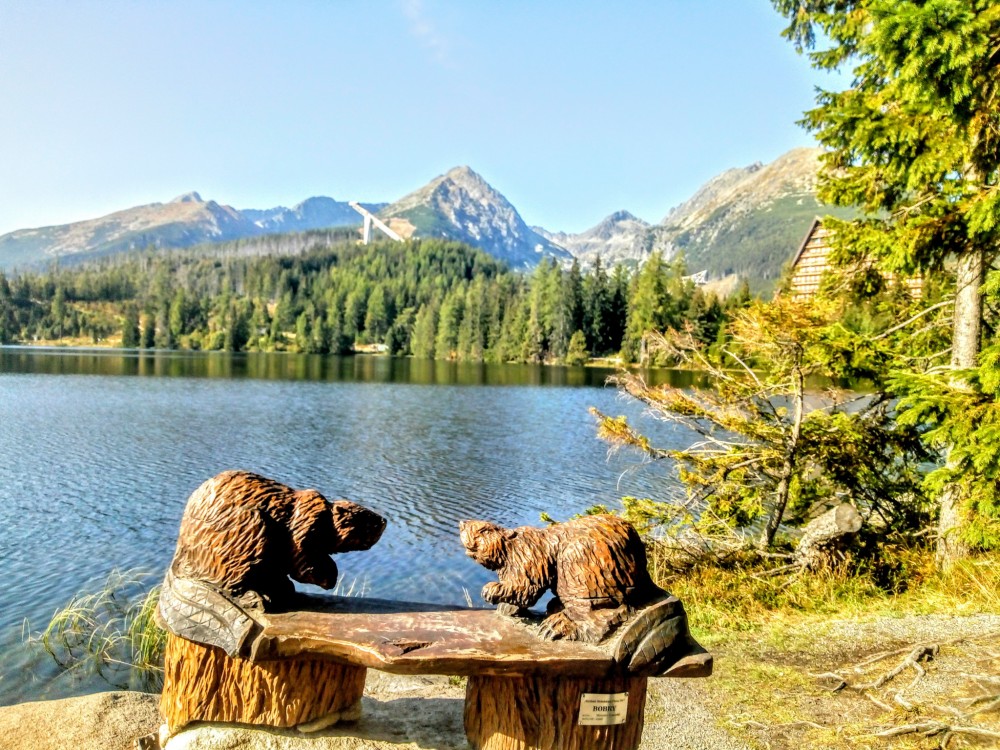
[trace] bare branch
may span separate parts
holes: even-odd
[[[892,327],[884,331],[874,338],[875,342],[883,339],[890,334],[902,329],[933,311],[946,305],[954,305],[956,301],[952,298],[947,299],[925,308],[912,317],[905,320],[901,323]]]

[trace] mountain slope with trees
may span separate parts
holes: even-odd
[[[357,345],[381,344],[388,352],[429,358],[500,362],[582,362],[590,357],[622,354],[626,359],[642,358],[642,334],[651,329],[688,326],[707,344],[713,343],[724,318],[723,304],[684,279],[685,268],[656,254],[636,272],[620,265],[608,273],[599,262],[585,274],[575,262],[568,269],[547,258],[529,274],[515,273],[486,253],[446,240],[387,241],[364,246],[349,240],[323,244],[320,232],[272,237],[275,242],[298,236],[304,244],[296,254],[257,255],[258,244],[269,238],[229,243],[229,254],[200,250],[123,256],[93,263],[0,279],[0,343],[48,341],[121,343],[124,347],[257,351],[285,350],[313,353],[348,353]]]

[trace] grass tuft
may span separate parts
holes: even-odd
[[[160,586],[148,587],[149,574],[138,570],[121,571],[113,570],[98,592],[76,595],[66,606],[56,611],[43,633],[28,635],[28,642],[44,649],[64,671],[81,677],[97,675],[116,688],[157,692],[162,688],[165,633],[155,622],[154,614],[159,596]]]

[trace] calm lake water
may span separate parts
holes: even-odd
[[[597,440],[588,407],[637,418],[641,410],[604,385],[610,369],[475,365],[388,358],[53,350],[4,347],[0,357],[0,705],[108,689],[99,679],[65,679],[43,651],[23,644],[23,633],[42,631],[54,611],[79,591],[96,589],[113,569],[143,568],[160,577],[171,559],[186,497],[204,480],[230,467],[256,471],[298,488],[315,487],[329,497],[348,497],[386,515],[389,527],[374,550],[337,556],[342,579],[371,596],[463,604],[466,590],[475,598],[490,574],[463,555],[456,524],[466,518],[484,518],[507,525],[538,524],[540,511],[563,519],[599,502],[614,506],[621,496],[661,494],[664,468],[643,465],[635,454],[608,457],[607,445]],[[686,444],[672,426],[646,419],[642,426],[662,444]],[[692,375],[659,371],[655,376],[687,386]]]

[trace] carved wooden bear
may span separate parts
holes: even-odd
[[[226,471],[205,482],[189,498],[182,518],[176,552],[170,569],[173,576],[205,582],[235,599],[248,592],[258,593],[266,606],[286,603],[295,593],[290,578],[329,590],[336,585],[338,570],[330,555],[334,553],[368,549],[378,541],[385,527],[385,519],[372,511],[347,500],[328,501],[314,489],[296,490],[273,480],[246,471]]]
[[[648,573],[644,545],[631,523],[612,515],[593,515],[540,529],[531,527],[508,529],[483,521],[465,521],[460,524],[461,540],[471,558],[499,575],[499,581],[487,583],[481,592],[485,600],[494,604],[507,603],[523,610],[534,605],[546,590],[551,589],[555,597],[547,607],[549,615],[542,623],[542,634],[549,639],[563,638],[596,643],[608,635],[634,610],[668,594],[653,583]]]

